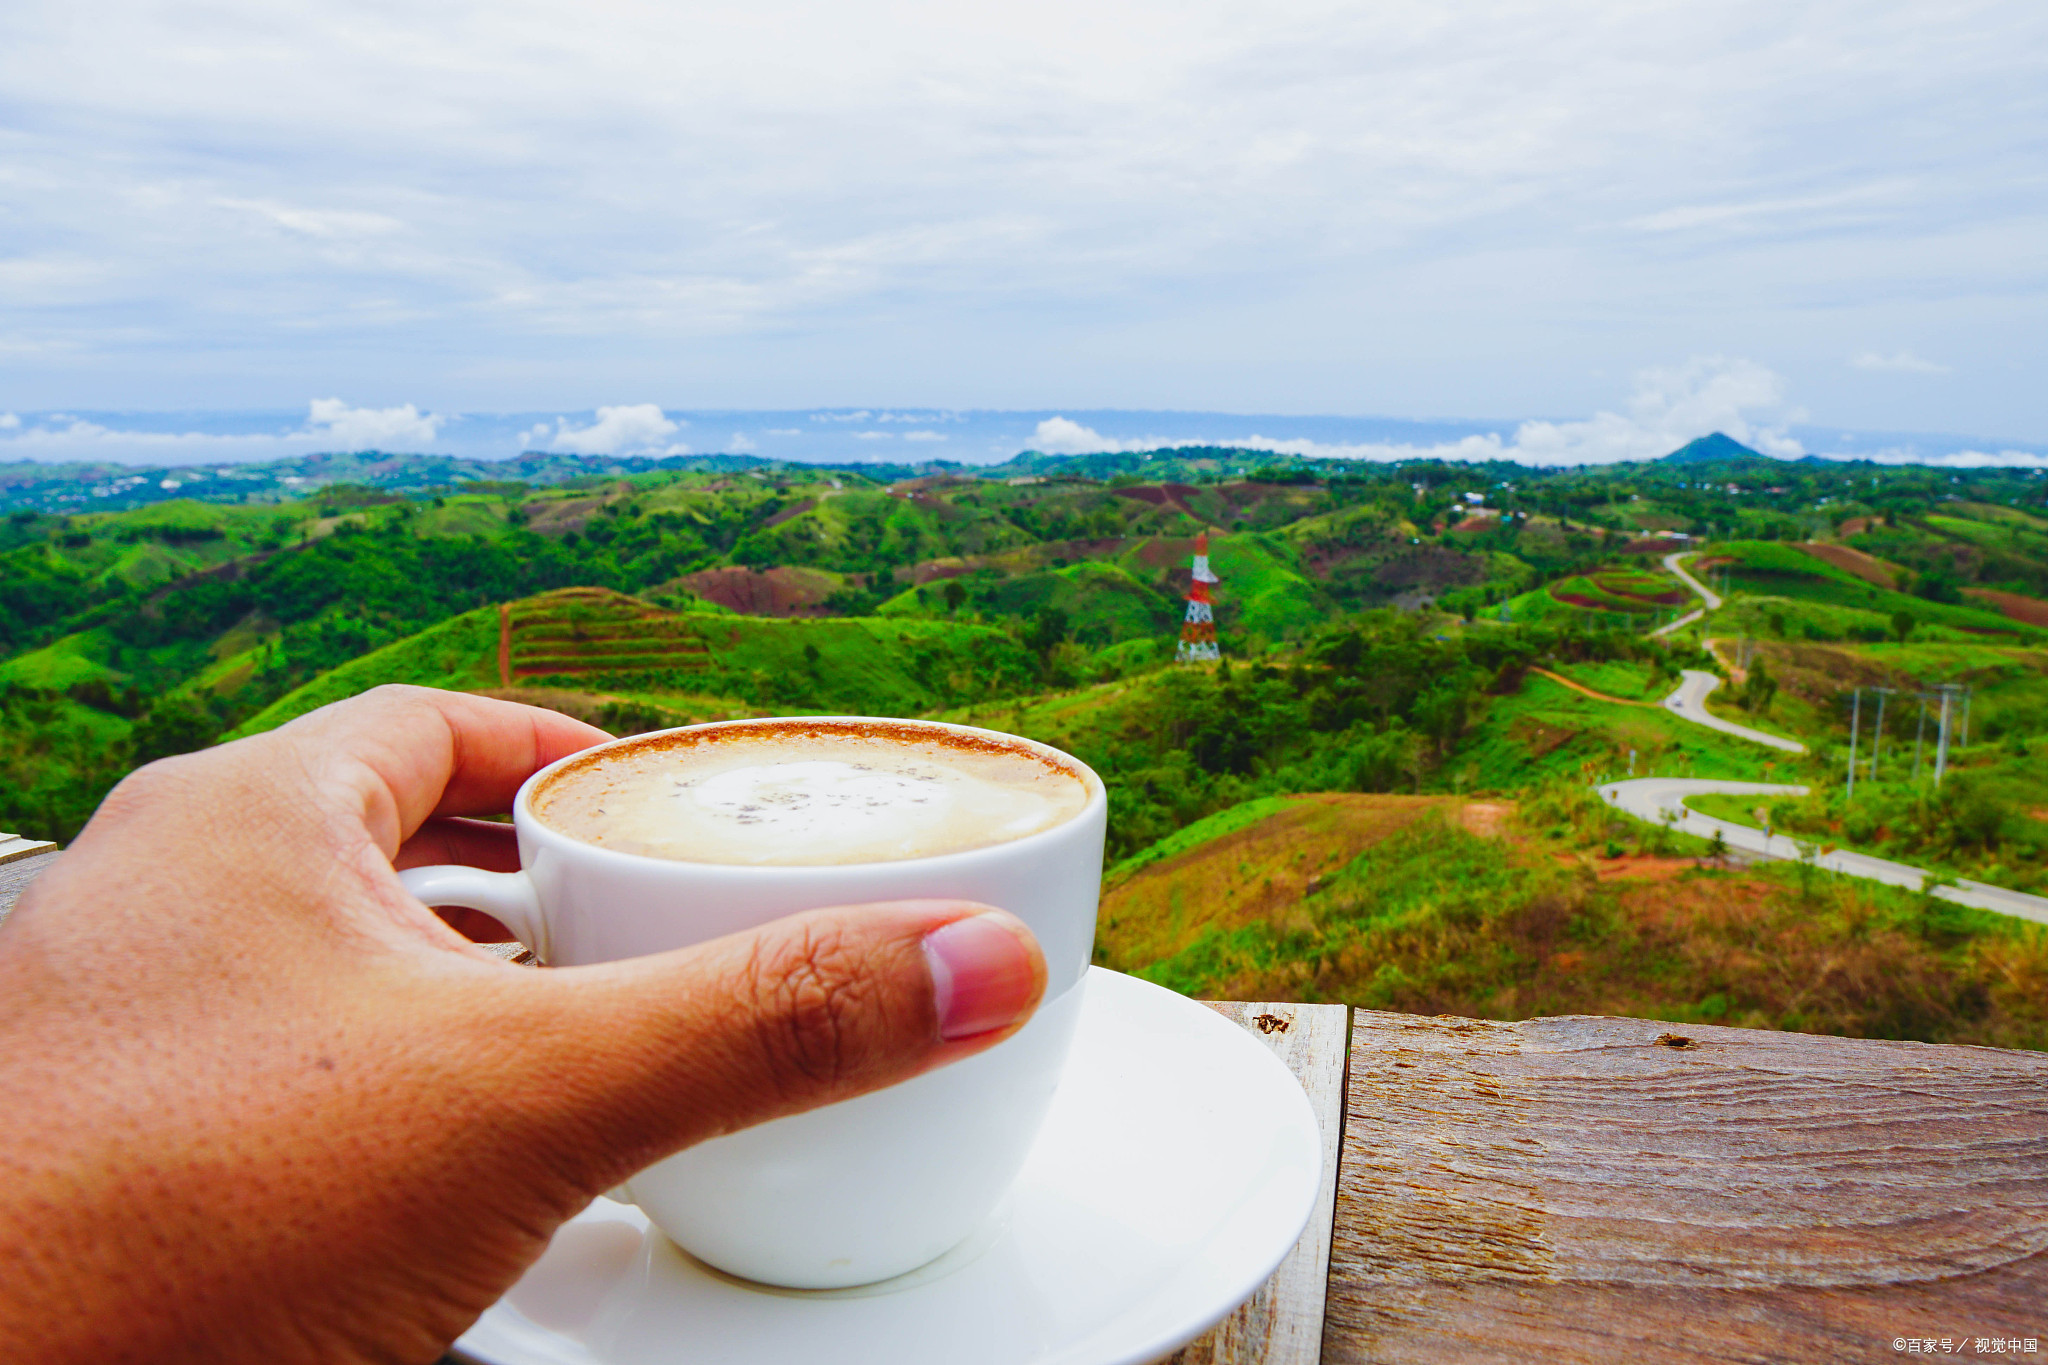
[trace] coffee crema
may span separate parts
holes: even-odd
[[[544,781],[530,802],[542,823],[578,840],[616,851],[688,862],[747,865],[822,866],[906,860],[1004,843],[1057,826],[1082,813],[1090,794],[1081,773],[1025,746],[989,737],[879,721],[776,721],[659,735],[576,759]]]

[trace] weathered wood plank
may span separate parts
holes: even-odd
[[[1322,1130],[1324,1175],[1315,1210],[1298,1244],[1266,1284],[1218,1326],[1168,1359],[1175,1365],[1315,1365],[1320,1360],[1338,1158],[1343,1122],[1348,1009],[1340,1005],[1320,1005],[1205,1002],[1265,1042],[1303,1084]]]
[[[32,881],[56,861],[58,854],[54,844],[44,844],[0,859],[0,923],[4,923],[16,900]],[[4,843],[13,836],[0,835],[0,852],[4,852]]]
[[[5,832],[0,832],[0,865],[57,850],[54,843]]]
[[[1354,1028],[1323,1356],[1334,1362],[1877,1360],[1896,1357],[1896,1338],[2048,1338],[2048,1054],[1844,1039],[1608,1018],[1561,1018],[1511,1024],[1358,1011]]]

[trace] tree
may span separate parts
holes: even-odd
[[[1033,618],[1026,634],[1024,644],[1043,658],[1048,657],[1054,647],[1068,636],[1069,618],[1065,611],[1057,607],[1048,605],[1041,608]]]
[[[158,702],[138,724],[134,732],[134,760],[139,765],[164,757],[196,751],[211,744],[221,729],[215,717],[192,701],[180,698],[169,698]]]
[[[1901,608],[1892,615],[1890,623],[1891,629],[1901,645],[1906,642],[1916,623],[1912,614]]]
[[[957,580],[948,578],[942,590],[948,613],[957,613],[966,599],[966,588]]]

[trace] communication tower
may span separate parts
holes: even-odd
[[[1179,662],[1215,661],[1221,658],[1215,629],[1210,585],[1219,581],[1209,566],[1207,533],[1198,535],[1193,561],[1192,580],[1187,600],[1187,607],[1176,655]]]

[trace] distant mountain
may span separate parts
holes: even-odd
[[[481,460],[429,454],[372,452],[322,453],[259,462],[151,467],[101,463],[0,462],[0,511],[23,509],[56,512],[119,511],[180,498],[219,503],[273,502],[310,494],[334,484],[358,485],[398,496],[472,488],[475,492],[502,485],[550,486],[660,471],[691,473],[736,473],[775,466],[775,462],[751,456],[723,454],[658,457],[583,456],[531,451],[509,459]]]
[[[1715,432],[1704,437],[1698,438],[1659,459],[1656,464],[1700,464],[1714,462],[1749,460],[1768,461],[1769,457],[1719,432]]]

